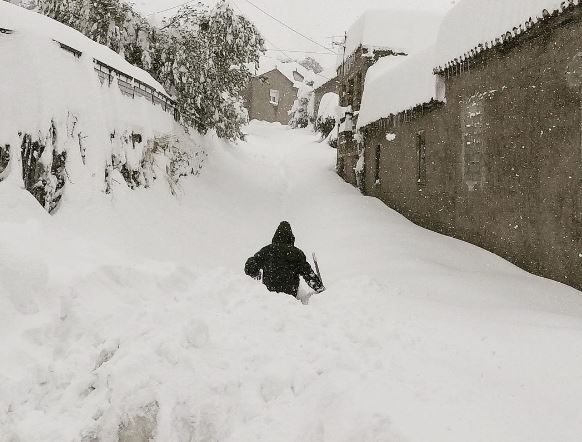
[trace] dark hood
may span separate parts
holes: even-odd
[[[277,244],[294,245],[295,239],[294,235],[293,235],[291,227],[289,223],[285,221],[281,222],[274,235],[272,242],[273,244]]]

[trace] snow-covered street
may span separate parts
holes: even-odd
[[[284,126],[251,122],[247,142],[235,146],[215,141],[202,176],[184,181],[180,196],[172,198],[164,184],[133,191],[120,184],[109,197],[95,190],[65,203],[50,217],[29,193],[5,182],[0,189],[0,441],[112,441],[154,436],[156,441],[278,441],[524,441],[580,441],[582,425],[582,295],[572,288],[530,275],[494,255],[467,244],[421,229],[375,199],[367,198],[339,178],[334,170],[336,152],[307,130],[291,130]],[[316,252],[327,290],[304,305],[289,296],[273,294],[242,272],[245,260],[270,241],[279,221],[288,220],[305,255]]]

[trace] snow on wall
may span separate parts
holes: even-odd
[[[324,120],[328,118],[332,118],[338,121],[341,117],[341,113],[339,103],[340,102],[338,94],[331,92],[324,94],[320,102],[319,109],[318,107],[317,117]]]
[[[55,40],[82,52],[86,58],[94,58],[152,87],[165,94],[169,95],[162,86],[150,74],[139,68],[130,64],[121,56],[108,48],[93,41],[76,30],[41,14],[17,6],[4,1],[0,1],[0,28],[6,29]]]
[[[392,50],[393,52],[411,54],[423,49],[427,46],[427,39],[431,40],[438,30],[439,25],[442,20],[442,15],[436,12],[422,11],[413,11],[387,9],[383,10],[368,10],[356,20],[347,33],[345,57],[349,57],[361,46],[373,50]],[[344,54],[340,54],[340,62]]]
[[[410,56],[386,57],[382,58],[373,66],[369,69],[366,78],[361,107],[357,125],[359,129],[378,120],[433,100],[444,100],[444,96],[440,96],[439,77],[433,74],[434,56],[434,46],[417,54]]]
[[[27,134],[47,146],[53,144],[54,152],[67,152],[66,166],[67,184],[67,188],[64,199],[86,198],[96,192],[102,192],[107,186],[107,171],[121,170],[123,164],[130,173],[142,165],[145,152],[152,140],[170,135],[185,136],[183,130],[174,120],[172,115],[142,97],[131,98],[123,95],[115,82],[110,86],[101,84],[90,57],[83,56],[79,58],[61,48],[59,44],[37,32],[20,31],[9,35],[0,34],[0,58],[2,65],[0,72],[0,146],[10,145],[10,161],[3,185],[10,183],[22,188],[22,163],[21,156],[22,135]],[[41,160],[42,164],[50,169],[52,148],[44,150],[47,157]],[[122,183],[125,177],[109,177]],[[56,138],[50,133],[53,125],[56,130]],[[137,140],[133,139],[133,133],[140,135]],[[116,161],[118,168],[113,167]]]
[[[445,17],[439,33],[435,66],[442,67],[455,60],[467,57],[472,50],[481,51],[485,45],[492,47],[500,43],[502,38],[507,32],[518,33],[525,31],[532,24],[537,22],[544,17],[544,12],[551,13],[561,10],[564,5],[580,5],[581,0],[489,0],[461,0]]]

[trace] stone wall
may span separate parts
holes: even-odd
[[[365,193],[377,197],[421,226],[476,244],[505,258],[530,272],[582,288],[582,147],[581,82],[571,77],[582,50],[582,13],[577,9],[568,12],[537,30],[497,49],[491,50],[469,70],[446,79],[448,103],[407,116],[401,115],[374,123],[365,129]]]

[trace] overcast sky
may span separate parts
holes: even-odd
[[[324,46],[331,47],[331,36],[342,36],[353,21],[366,9],[374,8],[421,9],[444,11],[451,6],[451,0],[249,0],[254,4]],[[311,55],[328,67],[332,66],[335,60],[334,56],[330,54],[326,55],[324,49],[287,29],[251,5],[248,0],[229,0],[234,8],[240,11],[248,18],[256,24],[267,41],[267,48],[286,50],[289,56],[296,58],[302,58],[307,55]],[[133,0],[138,9],[147,14],[181,4],[184,0]],[[292,51],[312,51],[318,54],[307,54]],[[267,52],[268,56],[276,56],[279,52]],[[204,0],[204,3],[210,4],[215,0]]]

